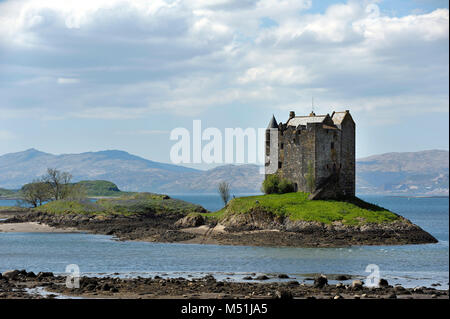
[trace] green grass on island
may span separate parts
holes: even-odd
[[[129,192],[121,191],[116,184],[108,181],[102,180],[87,180],[69,184],[72,185],[80,185],[85,193],[86,197],[117,197],[125,195],[130,195],[135,193],[133,192]],[[23,197],[21,190],[12,190],[0,188],[0,197],[4,199],[19,199]]]
[[[117,185],[111,182],[103,180],[90,180],[88,181],[81,181],[74,184],[82,186],[85,191],[87,196],[92,197],[102,197],[115,196],[119,196],[127,194],[133,194],[129,192],[124,192],[119,189]]]
[[[128,216],[138,214],[146,214],[150,213],[154,214],[175,213],[186,215],[190,213],[206,212],[201,206],[180,200],[173,199],[166,195],[155,194],[151,193],[135,193],[137,194],[126,195],[116,198],[108,198],[100,199],[94,202],[88,199],[82,200],[62,200],[52,201],[33,209],[36,211],[58,214],[68,214],[70,213],[88,215],[119,215]]]
[[[256,210],[270,212],[276,215],[284,217],[288,217],[292,220],[313,221],[328,224],[335,222],[341,222],[346,225],[358,225],[366,223],[389,223],[397,220],[401,217],[383,208],[366,202],[356,197],[352,199],[344,201],[330,200],[308,200],[308,193],[296,192],[294,193],[276,194],[253,196],[236,198],[231,200],[226,207],[216,212],[203,214],[202,215],[219,220],[229,215],[249,213]]]

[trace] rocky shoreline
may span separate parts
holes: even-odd
[[[391,286],[386,280],[380,279],[378,287],[368,288],[359,280],[354,280],[350,283],[329,284],[326,276],[322,275],[314,278],[314,284],[306,284],[290,278],[286,275],[278,275],[279,282],[263,282],[269,279],[267,275],[251,278],[242,278],[248,282],[217,281],[211,274],[201,278],[163,278],[156,276],[152,278],[137,278],[127,279],[107,277],[80,277],[79,282],[79,288],[66,288],[66,276],[60,276],[47,272],[34,273],[23,270],[7,271],[0,275],[0,299],[12,299],[75,298],[140,299],[268,299],[449,299],[449,291],[426,287],[406,288],[399,286]]]
[[[367,245],[395,245],[437,243],[436,239],[431,235],[404,218],[391,223],[381,224],[367,224],[360,226],[350,226],[337,223],[331,224],[324,224],[313,222],[281,220],[264,213],[239,215],[223,220],[221,224],[209,223],[202,215],[186,216],[175,213],[160,214],[110,215],[54,214],[34,211],[9,214],[7,219],[0,223],[22,223],[31,222],[38,223],[61,229],[73,229],[98,234],[112,235],[120,240],[134,240],[154,242],[168,242],[204,244],[233,245],[309,247],[337,247]]]

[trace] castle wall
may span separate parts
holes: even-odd
[[[309,191],[307,188],[307,184],[305,176],[308,170],[308,164],[311,163],[315,166],[314,160],[315,156],[315,130],[312,128],[305,128],[298,130],[291,126],[285,129],[280,135],[279,160],[281,164],[281,168],[277,171],[280,176],[289,180],[295,184],[298,191]],[[282,143],[284,147],[280,147]]]
[[[346,118],[341,124],[342,138],[342,149],[341,153],[342,163],[342,167],[340,177],[340,184],[345,196],[354,196],[355,194],[355,131],[355,126],[354,122]]]
[[[334,173],[339,174],[341,167],[341,134],[340,130],[334,129],[328,129],[316,124],[316,145],[315,149],[316,167],[315,173],[316,175],[316,187],[318,187]]]

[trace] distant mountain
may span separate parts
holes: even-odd
[[[177,165],[161,163],[148,160],[135,156],[123,151],[114,150],[76,154],[55,155],[38,151],[33,148],[22,152],[6,154],[0,157],[0,188],[17,189],[23,185],[45,174],[48,167],[70,172],[73,176],[73,181],[90,180],[105,180],[113,182],[123,191],[147,191],[169,193],[208,192],[216,192],[217,183],[223,180],[230,182],[234,192],[252,192],[259,191],[263,176],[259,174],[259,167],[255,165],[244,165],[240,166],[228,165],[205,171],[198,170]]]
[[[356,171],[357,169],[357,192],[371,194],[395,194],[400,195],[404,194],[431,195],[449,195],[449,152],[442,150],[430,150],[428,151],[393,153],[389,153],[367,157],[357,160]]]
[[[123,151],[115,150],[75,154],[54,155],[31,149],[23,152],[7,154],[0,157],[0,188],[17,189],[36,178],[45,174],[47,168],[51,167],[70,172],[74,177],[74,181],[89,180],[104,180],[114,182],[122,191],[147,191],[174,194],[175,193],[214,193],[220,180],[230,182],[233,193],[247,193],[259,192],[264,176],[259,173],[259,165],[227,165],[204,171],[181,166],[150,161]],[[357,194],[389,194],[448,195],[449,187],[449,151],[432,150],[422,152],[381,154],[357,160]]]

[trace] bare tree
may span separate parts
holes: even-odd
[[[72,178],[71,174],[67,172],[62,172],[56,169],[48,168],[47,173],[43,178],[43,182],[44,181],[51,187],[52,191],[53,198],[56,200],[62,199],[68,196],[69,192],[70,182]]]
[[[23,203],[24,202],[34,207],[41,206],[45,202],[52,198],[52,191],[49,185],[41,180],[34,180],[32,183],[24,185],[21,190]]]
[[[226,206],[230,198],[230,184],[224,181],[218,184],[218,191],[223,201],[225,206]]]

